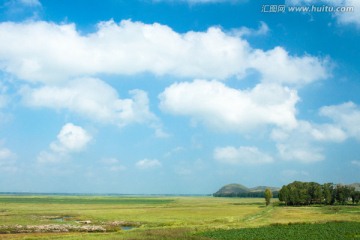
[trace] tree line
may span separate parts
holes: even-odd
[[[279,192],[279,200],[285,203],[285,205],[291,205],[295,206],[302,205],[323,204],[327,205],[342,204],[342,205],[346,204],[350,201],[354,204],[358,204],[360,201],[360,191],[356,191],[354,187],[345,185],[329,183],[321,184],[314,182],[304,182],[296,181],[282,187]]]
[[[222,193],[214,193],[213,196],[216,197],[232,197],[249,198],[264,198],[265,196],[265,195],[264,191],[256,191],[252,192],[240,192]],[[273,191],[275,192],[272,192],[274,198],[278,197],[278,191]]]

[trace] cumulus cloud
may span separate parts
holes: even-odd
[[[351,101],[337,105],[333,105],[321,107],[319,110],[319,115],[327,118],[331,120],[331,122],[319,124],[302,120],[298,120],[295,128],[289,129],[281,128],[283,129],[278,128],[272,129],[271,138],[277,142],[314,142],[333,142],[340,143],[350,138],[354,138],[360,141],[360,128],[358,123],[360,122],[360,107]]]
[[[233,164],[231,165],[250,164],[254,164],[269,163],[273,161],[272,157],[266,154],[261,152],[258,148],[254,147],[250,147],[242,146],[238,148],[232,147],[233,146],[229,146],[225,147],[219,147],[214,150],[214,158],[218,161],[222,163]]]
[[[321,63],[318,59],[311,56],[304,56],[300,57],[294,56],[290,56],[288,52],[281,47],[275,47],[274,49],[267,51],[259,50],[255,50],[251,56],[251,66],[262,74],[263,80],[265,82],[274,82],[283,84],[298,85],[304,85],[312,82],[316,79],[322,79],[328,77],[329,73],[325,66],[328,65],[328,59],[324,59]]]
[[[62,161],[63,159],[67,159],[69,154],[76,152],[81,152],[85,149],[92,138],[90,134],[86,130],[79,126],[75,125],[71,123],[66,123],[62,128],[57,136],[57,140],[51,143],[49,147],[50,147],[50,151],[41,151],[37,158],[39,163],[54,163]]]
[[[211,128],[222,131],[248,131],[259,126],[272,125],[287,128],[291,128],[295,127],[297,123],[295,115],[296,111],[295,105],[298,100],[297,91],[274,84],[259,84],[251,90],[242,90],[231,88],[220,82],[215,81],[196,80],[192,82],[186,82],[176,83],[166,88],[164,92],[159,95],[160,101],[160,108],[164,111],[177,115],[191,116],[195,121],[204,123]]]
[[[156,159],[144,159],[139,161],[135,164],[136,166],[136,167],[143,170],[147,169],[151,169],[161,167],[162,165],[160,161]]]
[[[320,115],[327,117],[333,120],[335,126],[339,128],[344,132],[345,132],[348,137],[353,137],[360,141],[360,106],[359,106],[352,102],[347,102],[342,104],[337,105],[325,106],[320,109]]]
[[[70,78],[104,73],[109,74],[122,74],[129,75],[148,72],[158,75],[172,75],[178,77],[198,78],[225,79],[233,76],[244,77],[247,71],[253,69],[259,72],[268,81],[300,85],[328,77],[326,61],[312,56],[291,56],[285,49],[278,47],[268,51],[252,48],[247,41],[231,33],[226,33],[217,27],[212,27],[204,32],[197,32],[191,31],[181,34],[174,31],[167,26],[156,23],[147,24],[125,20],[118,24],[112,21],[98,23],[97,31],[86,35],[81,35],[74,24],[58,24],[46,22],[34,21],[18,23],[6,22],[0,24],[0,69],[14,75],[23,80],[48,83],[62,81]],[[22,40],[26,35],[26,42]]]
[[[342,142],[346,140],[348,136],[347,135],[345,131],[344,131],[340,128],[331,124],[314,124],[310,125],[309,123],[309,132],[314,139],[318,141],[340,142]]]
[[[120,127],[133,123],[147,123],[156,130],[157,136],[162,137],[167,135],[161,128],[160,122],[154,114],[149,109],[149,100],[146,92],[136,89],[129,92],[132,98],[126,99],[120,99],[116,90],[106,83],[98,79],[92,78],[81,78],[69,82],[60,86],[45,86],[38,88],[23,88],[21,94],[26,105],[36,107],[45,107],[55,109],[65,109],[78,114],[89,119],[105,123],[115,124]]]
[[[291,161],[296,161],[306,163],[321,161],[325,159],[324,151],[321,147],[321,144],[325,142],[333,142],[340,143],[347,139],[347,134],[341,129],[336,126],[327,123],[321,124],[312,123],[302,120],[298,120],[296,128],[286,129],[274,128],[271,133],[271,139],[275,141],[277,148],[279,157],[284,160]]]
[[[51,149],[56,152],[78,152],[84,150],[85,148],[92,138],[86,130],[79,126],[77,126],[71,123],[66,123],[62,128],[60,132],[57,136],[57,141],[53,142],[50,146]]]
[[[271,136],[273,140],[281,142],[282,141],[286,141],[288,142],[290,138],[295,139],[294,141],[298,141],[302,142],[306,139],[313,141],[324,142],[341,142],[345,141],[348,137],[347,133],[339,127],[333,124],[326,123],[322,124],[311,123],[307,121],[298,120],[296,128],[290,129],[282,129],[276,128],[272,130]]]
[[[337,105],[325,106],[319,109],[319,115],[328,118],[333,122],[319,124],[302,120],[298,120],[296,126],[293,128],[274,128],[271,133],[271,138],[276,142],[279,155],[282,159],[298,161],[306,163],[320,161],[325,159],[324,150],[320,147],[323,142],[331,142],[340,143],[350,138],[354,138],[360,141],[360,128],[358,123],[360,122],[360,107],[351,101]]]

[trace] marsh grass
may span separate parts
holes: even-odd
[[[203,240],[209,238],[195,234],[199,232],[226,229],[251,228],[271,225],[303,222],[307,223],[339,221],[351,221],[360,222],[360,206],[349,206],[295,207],[278,206],[276,200],[272,206],[265,207],[264,199],[224,198],[200,197],[130,197],[66,196],[20,196],[18,200],[17,196],[0,196],[0,226],[62,224],[81,225],[80,221],[90,221],[92,225],[103,227],[110,232],[102,233],[83,233],[79,232],[65,233],[40,233],[18,234],[0,234],[0,239],[67,239],[71,240],[80,239],[118,239],[122,240],[153,239],[198,239]],[[120,229],[119,225],[135,226],[132,230],[126,231]],[[65,219],[60,222],[56,219]]]

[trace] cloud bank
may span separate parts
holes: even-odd
[[[158,136],[164,136],[167,134],[162,131],[160,122],[154,114],[149,110],[149,100],[146,92],[138,89],[131,90],[129,93],[132,98],[121,99],[115,89],[100,79],[92,78],[80,78],[71,81],[59,86],[45,86],[37,88],[24,87],[20,92],[23,98],[23,102],[28,106],[35,107],[44,107],[59,110],[64,109],[84,117],[98,122],[112,124],[122,127],[133,123],[148,124],[155,129]]]
[[[147,24],[125,20],[118,24],[112,21],[98,23],[96,32],[85,35],[79,33],[74,24],[58,24],[39,21],[21,22],[23,23],[4,22],[0,24],[0,69],[14,75],[23,80],[34,82],[53,83],[79,77],[100,74],[117,74],[130,75],[148,72],[158,75],[172,75],[177,77],[190,78],[224,79],[235,76],[240,78],[245,76],[248,70],[252,69],[258,71],[266,81],[300,85],[328,77],[326,60],[310,56],[292,56],[284,49],[279,47],[266,51],[259,49],[252,48],[247,41],[230,33],[226,33],[217,27],[211,27],[205,32],[195,32],[191,31],[181,34],[174,31],[168,26],[156,23]]]
[[[252,130],[258,127],[269,125],[287,128],[292,128],[297,125],[295,104],[298,100],[297,91],[274,84],[258,84],[255,88],[247,90],[241,90],[228,87],[221,82],[215,81],[196,80],[191,82],[176,83],[165,89],[165,91],[159,95],[160,101],[160,108],[164,111],[177,115],[189,116],[194,120],[203,123],[213,129],[221,131],[233,131],[244,132]]]

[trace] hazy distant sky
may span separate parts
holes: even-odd
[[[295,180],[343,183],[360,182],[360,1],[299,0],[295,1],[259,0],[253,1],[217,0],[168,0],[108,0],[104,1],[86,0],[1,0],[0,5],[0,191],[127,193],[184,193],[194,194],[212,193],[226,183],[240,183],[250,187],[261,185],[281,186]],[[354,6],[354,12],[324,12],[300,13],[290,12],[288,6],[313,6],[323,7]]]

